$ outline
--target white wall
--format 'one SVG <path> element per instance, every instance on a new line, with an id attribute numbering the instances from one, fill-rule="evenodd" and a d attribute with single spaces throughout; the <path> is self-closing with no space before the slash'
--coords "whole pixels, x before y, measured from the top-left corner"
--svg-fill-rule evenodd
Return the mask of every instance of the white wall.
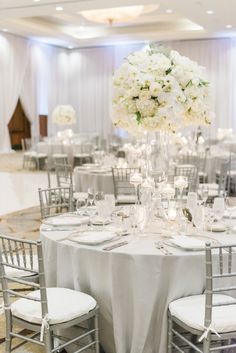
<path id="1" fill-rule="evenodd" d="M 77 132 L 97 132 L 105 135 L 112 131 L 112 126 L 110 110 L 112 93 L 112 74 L 130 52 L 140 49 L 144 44 L 133 45 L 87 48 L 70 51 L 34 42 L 15 36 L 7 34 L 0 34 L 0 151 L 9 149 L 9 141 L 7 125 L 12 115 L 16 97 L 21 97 L 24 107 L 32 123 L 32 135 L 38 135 L 38 114 L 49 114 L 49 134 L 53 135 L 58 131 L 58 127 L 51 123 L 51 112 L 57 104 L 72 104 L 77 111 L 77 122 L 73 129 Z M 216 119 L 210 130 L 213 135 L 218 127 L 226 128 L 232 126 L 236 132 L 236 87 L 234 83 L 236 79 L 236 39 L 220 39 L 216 40 L 202 40 L 170 42 L 165 44 L 205 66 L 213 86 L 213 94 Z"/>

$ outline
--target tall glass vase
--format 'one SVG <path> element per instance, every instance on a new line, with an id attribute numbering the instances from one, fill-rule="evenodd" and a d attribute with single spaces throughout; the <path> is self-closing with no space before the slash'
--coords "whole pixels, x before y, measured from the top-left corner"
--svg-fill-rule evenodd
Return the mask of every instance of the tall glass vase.
<path id="1" fill-rule="evenodd" d="M 168 175 L 169 159 L 169 137 L 168 133 L 162 132 L 158 132 L 152 133 L 148 132 L 146 135 L 146 170 L 147 176 L 152 177 L 156 181 L 163 179 L 167 179 Z"/>

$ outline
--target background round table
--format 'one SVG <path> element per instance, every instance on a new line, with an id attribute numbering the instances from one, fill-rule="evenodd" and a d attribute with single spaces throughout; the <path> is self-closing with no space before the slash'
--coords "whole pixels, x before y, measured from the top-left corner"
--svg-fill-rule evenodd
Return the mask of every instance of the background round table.
<path id="1" fill-rule="evenodd" d="M 75 191 L 78 192 L 87 192 L 88 188 L 92 188 L 96 191 L 103 191 L 105 195 L 106 194 L 114 194 L 113 180 L 111 172 L 105 172 L 103 173 L 99 172 L 95 172 L 91 170 L 82 167 L 76 167 L 74 170 L 74 179 Z"/>

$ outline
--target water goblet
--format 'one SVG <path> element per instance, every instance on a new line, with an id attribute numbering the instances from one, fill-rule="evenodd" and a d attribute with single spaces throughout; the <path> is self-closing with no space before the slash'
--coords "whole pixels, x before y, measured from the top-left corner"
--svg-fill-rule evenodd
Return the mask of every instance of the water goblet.
<path id="1" fill-rule="evenodd" d="M 209 187 L 210 186 L 206 185 L 203 184 L 199 190 L 200 195 L 202 200 L 202 204 L 205 205 L 206 205 L 207 200 L 209 195 Z"/>
<path id="2" fill-rule="evenodd" d="M 215 218 L 218 222 L 222 219 L 224 214 L 225 206 L 224 198 L 220 197 L 218 197 L 214 199 L 213 207 L 213 211 L 215 216 Z"/>
<path id="3" fill-rule="evenodd" d="M 142 175 L 141 173 L 136 172 L 130 175 L 130 184 L 133 185 L 134 185 L 136 194 L 136 204 L 139 204 L 140 202 L 139 192 L 139 188 L 142 183 L 143 180 Z"/>
<path id="4" fill-rule="evenodd" d="M 86 204 L 86 195 L 82 193 L 80 194 L 79 194 L 77 199 L 76 202 L 76 214 L 81 215 L 81 210 L 83 210 L 83 209 Z"/>
<path id="5" fill-rule="evenodd" d="M 236 209 L 236 197 L 232 197 L 226 196 L 225 199 L 225 207 L 229 215 L 229 221 L 227 225 L 227 234 L 232 228 L 232 220 L 233 214 Z"/>
<path id="6" fill-rule="evenodd" d="M 175 176 L 174 179 L 174 185 L 177 190 L 179 190 L 179 194 L 181 206 L 182 206 L 183 200 L 183 190 L 188 187 L 188 178 L 185 176 Z"/>
<path id="7" fill-rule="evenodd" d="M 193 219 L 193 223 L 198 230 L 200 230 L 204 228 L 205 218 L 205 210 L 204 206 L 198 205 L 194 210 L 192 214 Z"/>

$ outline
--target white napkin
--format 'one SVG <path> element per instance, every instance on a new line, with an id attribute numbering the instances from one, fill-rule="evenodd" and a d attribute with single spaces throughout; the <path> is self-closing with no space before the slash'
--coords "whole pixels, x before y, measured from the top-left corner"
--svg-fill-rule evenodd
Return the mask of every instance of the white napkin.
<path id="1" fill-rule="evenodd" d="M 95 245 L 100 244 L 106 241 L 111 240 L 117 237 L 117 234 L 113 232 L 105 231 L 93 232 L 95 231 L 88 231 L 81 234 L 81 233 L 76 237 L 74 236 L 70 238 L 70 240 L 81 244 L 90 245 Z"/>
<path id="2" fill-rule="evenodd" d="M 59 215 L 61 216 L 49 217 L 42 221 L 45 224 L 55 226 L 74 226 L 83 224 L 87 224 L 89 221 L 89 217 L 81 217 L 77 215 L 64 215 L 66 216 Z"/>
<path id="3" fill-rule="evenodd" d="M 204 250 L 205 248 L 205 242 L 196 238 L 195 238 L 188 236 L 175 236 L 170 239 L 168 239 L 168 242 L 181 248 L 187 250 Z"/>

